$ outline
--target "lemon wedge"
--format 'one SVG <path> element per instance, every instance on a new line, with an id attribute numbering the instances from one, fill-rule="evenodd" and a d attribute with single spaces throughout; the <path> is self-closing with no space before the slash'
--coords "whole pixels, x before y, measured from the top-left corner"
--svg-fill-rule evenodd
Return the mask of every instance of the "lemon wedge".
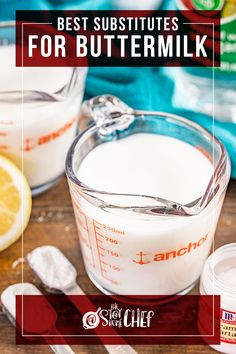
<path id="1" fill-rule="evenodd" d="M 31 190 L 26 179 L 20 170 L 9 160 L 1 155 L 0 156 L 0 251 L 4 250 L 19 238 L 28 224 L 30 216 L 32 204 Z"/>

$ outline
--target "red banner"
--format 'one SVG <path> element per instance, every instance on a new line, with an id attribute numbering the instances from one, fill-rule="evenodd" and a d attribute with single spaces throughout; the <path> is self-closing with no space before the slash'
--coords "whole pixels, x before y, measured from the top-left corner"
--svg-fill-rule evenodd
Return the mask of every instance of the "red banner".
<path id="1" fill-rule="evenodd" d="M 172 297 L 154 296 L 117 296 L 117 297 L 101 295 L 79 296 L 73 295 L 67 297 L 63 295 L 38 296 L 17 296 L 16 303 L 16 344 L 60 344 L 64 343 L 73 344 L 200 344 L 220 344 L 220 296 L 193 296 L 189 295 Z"/>
<path id="2" fill-rule="evenodd" d="M 197 11 L 190 10 L 186 11 L 53 11 L 16 11 L 16 66 L 130 66 L 152 66 L 156 67 L 165 66 L 184 66 L 188 67 L 197 66 L 220 66 L 220 11 Z"/>

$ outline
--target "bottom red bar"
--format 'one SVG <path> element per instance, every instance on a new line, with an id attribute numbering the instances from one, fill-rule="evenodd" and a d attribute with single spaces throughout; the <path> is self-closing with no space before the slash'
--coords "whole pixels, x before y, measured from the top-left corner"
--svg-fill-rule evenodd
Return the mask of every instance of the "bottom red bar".
<path id="1" fill-rule="evenodd" d="M 16 344 L 61 344 L 65 343 L 72 344 L 190 344 L 220 344 L 220 296 L 190 295 L 171 297 L 156 296 L 154 300 L 153 296 L 117 296 L 117 297 L 102 295 L 76 296 L 53 295 L 45 296 L 38 295 L 34 296 L 25 295 L 16 297 L 16 321 L 17 325 L 16 336 Z"/>

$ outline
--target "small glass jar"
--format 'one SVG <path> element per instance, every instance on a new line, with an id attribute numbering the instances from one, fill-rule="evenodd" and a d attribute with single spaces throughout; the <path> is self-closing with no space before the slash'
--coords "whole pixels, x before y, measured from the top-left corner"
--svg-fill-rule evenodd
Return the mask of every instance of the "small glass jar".
<path id="1" fill-rule="evenodd" d="M 154 10 L 159 9 L 162 3 L 162 0 L 144 0 L 146 1 L 140 0 L 139 1 L 133 0 L 128 0 L 130 1 L 122 0 L 113 0 L 113 5 L 115 9 L 128 10 Z"/>
<path id="2" fill-rule="evenodd" d="M 200 287 L 200 293 L 203 295 L 221 295 L 221 300 L 220 320 L 221 344 L 219 345 L 211 345 L 214 349 L 223 353 L 232 354 L 236 354 L 236 243 L 231 243 L 217 249 L 207 260 L 205 264 L 201 278 Z"/>

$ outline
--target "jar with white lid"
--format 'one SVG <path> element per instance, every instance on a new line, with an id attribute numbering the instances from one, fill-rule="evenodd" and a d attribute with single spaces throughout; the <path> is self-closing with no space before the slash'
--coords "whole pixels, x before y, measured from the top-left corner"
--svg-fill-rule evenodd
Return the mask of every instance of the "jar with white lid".
<path id="1" fill-rule="evenodd" d="M 208 295 L 212 294 L 216 295 L 220 295 L 220 301 L 221 305 L 220 314 L 220 325 L 221 341 L 220 345 L 212 345 L 212 348 L 223 353 L 232 354 L 236 354 L 236 243 L 231 243 L 217 249 L 207 260 L 205 264 L 201 278 L 200 287 L 200 293 L 203 295 Z"/>

